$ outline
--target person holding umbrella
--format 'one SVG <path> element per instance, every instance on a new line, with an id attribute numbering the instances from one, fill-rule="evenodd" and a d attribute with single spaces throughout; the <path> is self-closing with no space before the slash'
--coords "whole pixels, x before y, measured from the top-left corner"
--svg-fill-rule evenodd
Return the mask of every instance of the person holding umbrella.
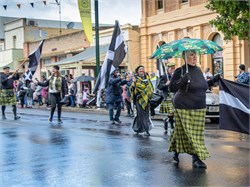
<path id="1" fill-rule="evenodd" d="M 195 50 L 188 50 L 183 52 L 183 58 L 186 64 L 179 68 L 175 70 L 174 74 L 170 81 L 169 88 L 171 92 L 176 92 L 175 96 L 173 101 L 175 109 L 175 128 L 171 137 L 170 142 L 169 151 L 174 153 L 174 160 L 179 161 L 178 157 L 179 153 L 187 153 L 193 156 L 192 163 L 193 167 L 202 168 L 207 168 L 206 164 L 202 161 L 209 157 L 208 151 L 204 143 L 205 117 L 206 111 L 206 90 L 216 82 L 220 79 L 220 75 L 216 75 L 216 76 L 207 82 L 204 78 L 200 68 L 196 66 L 197 60 L 197 55 Z"/>

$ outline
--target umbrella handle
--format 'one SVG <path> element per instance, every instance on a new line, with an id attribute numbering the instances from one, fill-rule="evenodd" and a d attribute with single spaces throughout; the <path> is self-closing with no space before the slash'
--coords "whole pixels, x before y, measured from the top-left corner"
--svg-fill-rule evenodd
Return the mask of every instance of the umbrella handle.
<path id="1" fill-rule="evenodd" d="M 189 79 L 186 86 L 186 90 L 184 91 L 188 92 L 190 81 Z"/>

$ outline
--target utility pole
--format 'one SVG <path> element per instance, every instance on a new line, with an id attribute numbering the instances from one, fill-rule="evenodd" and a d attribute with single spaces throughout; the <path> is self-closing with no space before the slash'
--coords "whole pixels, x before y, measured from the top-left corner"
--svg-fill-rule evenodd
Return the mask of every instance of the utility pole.
<path id="1" fill-rule="evenodd" d="M 98 0 L 95 0 L 95 5 L 94 3 L 95 7 L 95 29 L 96 45 L 96 76 L 97 78 L 99 73 L 100 67 L 100 61 L 99 46 L 99 17 L 98 13 L 99 15 L 98 8 Z"/>

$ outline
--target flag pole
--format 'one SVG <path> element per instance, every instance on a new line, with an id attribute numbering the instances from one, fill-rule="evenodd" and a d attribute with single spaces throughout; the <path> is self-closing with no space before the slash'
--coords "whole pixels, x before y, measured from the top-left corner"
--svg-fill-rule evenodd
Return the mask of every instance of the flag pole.
<path id="1" fill-rule="evenodd" d="M 14 72 L 12 75 L 13 77 L 23 65 L 23 64 L 30 58 L 26 57 L 16 70 Z"/>
<path id="2" fill-rule="evenodd" d="M 95 0 L 95 30 L 96 46 L 96 76 L 94 77 L 98 77 L 99 72 L 100 68 L 100 59 L 99 44 L 99 19 L 98 4 L 98 0 Z"/>

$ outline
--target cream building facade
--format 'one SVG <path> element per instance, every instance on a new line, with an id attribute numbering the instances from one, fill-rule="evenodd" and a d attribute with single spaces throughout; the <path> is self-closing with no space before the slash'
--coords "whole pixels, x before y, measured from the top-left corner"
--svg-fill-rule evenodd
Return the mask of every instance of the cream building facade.
<path id="1" fill-rule="evenodd" d="M 156 70 L 155 60 L 150 60 L 149 58 L 155 50 L 157 45 L 163 41 L 169 42 L 187 37 L 194 38 L 206 39 L 214 41 L 223 48 L 223 52 L 220 52 L 213 55 L 202 55 L 199 64 L 204 72 L 205 67 L 210 67 L 212 75 L 222 71 L 225 79 L 234 80 L 234 76 L 238 75 L 238 66 L 241 64 L 245 64 L 247 69 L 249 66 L 249 47 L 247 41 L 240 41 L 236 36 L 232 40 L 227 42 L 223 41 L 223 33 L 220 32 L 214 27 L 209 24 L 210 20 L 215 18 L 217 14 L 206 9 L 205 6 L 209 0 L 142 0 L 142 15 L 140 27 L 141 47 L 141 64 L 143 64 L 148 72 L 155 72 Z M 175 61 L 178 67 L 185 63 L 180 59 L 172 59 L 169 61 Z"/>

